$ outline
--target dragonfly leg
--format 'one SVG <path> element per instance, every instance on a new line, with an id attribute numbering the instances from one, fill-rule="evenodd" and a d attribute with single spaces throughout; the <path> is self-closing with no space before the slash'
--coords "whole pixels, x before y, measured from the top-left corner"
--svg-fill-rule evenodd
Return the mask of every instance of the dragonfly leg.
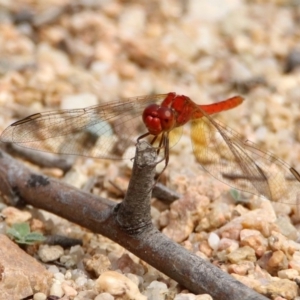
<path id="1" fill-rule="evenodd" d="M 164 137 L 165 133 L 164 132 L 161 136 L 159 144 L 159 146 L 154 148 L 157 149 L 157 154 L 158 156 L 160 152 L 160 148 L 161 149 L 165 147 L 164 144 Z M 150 133 L 148 132 L 142 135 L 137 138 L 137 142 L 138 142 L 142 139 L 150 135 Z M 155 135 L 151 141 L 150 144 L 153 145 L 157 139 L 158 137 L 158 135 Z"/>
<path id="2" fill-rule="evenodd" d="M 156 140 L 158 136 L 153 136 L 155 137 L 151 140 L 150 144 L 153 145 Z"/>
<path id="3" fill-rule="evenodd" d="M 158 175 L 155 181 L 154 186 L 155 186 L 159 179 L 166 169 L 168 165 L 169 159 L 169 138 L 168 133 L 164 133 L 161 139 L 160 144 L 160 148 L 164 148 L 164 157 L 160 160 L 157 163 L 157 164 L 163 161 L 163 160 L 165 161 L 165 165 L 161 172 Z"/>
<path id="4" fill-rule="evenodd" d="M 148 132 L 142 135 L 137 138 L 137 143 L 142 139 L 148 136 L 149 135 L 151 134 Z"/>
<path id="5" fill-rule="evenodd" d="M 163 169 L 159 175 L 159 176 L 164 172 L 168 165 L 169 161 L 169 138 L 168 133 L 167 133 L 164 138 L 164 155 L 165 165 Z"/>
<path id="6" fill-rule="evenodd" d="M 159 146 L 157 148 L 157 155 L 159 155 L 161 149 L 165 147 L 164 143 L 165 135 L 164 133 L 161 137 L 159 144 Z"/>

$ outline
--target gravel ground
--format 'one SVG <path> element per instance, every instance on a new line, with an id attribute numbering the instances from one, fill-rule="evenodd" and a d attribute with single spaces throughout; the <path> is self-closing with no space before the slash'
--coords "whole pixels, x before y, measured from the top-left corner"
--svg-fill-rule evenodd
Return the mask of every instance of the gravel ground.
<path id="1" fill-rule="evenodd" d="M 0 132 L 13 122 L 30 114 L 51 110 L 77 108 L 135 96 L 173 92 L 186 95 L 199 104 L 210 104 L 239 94 L 247 100 L 237 108 L 220 114 L 217 118 L 242 135 L 296 168 L 300 169 L 300 4 L 298 0 L 248 1 L 243 0 L 181 1 L 177 0 L 131 1 L 84 0 L 14 1 L 7 0 L 0 3 Z M 273 299 L 297 299 L 300 267 L 299 226 L 299 215 L 297 207 L 280 203 L 272 203 L 256 196 L 243 195 L 244 203 L 235 203 L 232 190 L 201 170 L 195 162 L 189 137 L 184 130 L 181 140 L 171 151 L 170 162 L 163 179 L 167 185 L 185 196 L 168 207 L 153 199 L 153 221 L 163 232 L 188 249 L 215 263 L 222 261 L 221 268 L 249 286 Z M 107 283 L 112 280 L 121 285 L 129 279 L 135 291 L 133 299 L 200 299 L 210 299 L 208 295 L 194 296 L 157 271 L 145 266 L 139 259 L 106 238 L 96 235 L 58 218 L 44 214 L 44 218 L 52 220 L 51 232 L 82 238 L 85 244 L 61 252 L 60 261 L 64 267 L 46 264 L 56 279 L 51 288 L 51 293 L 59 297 L 62 285 L 66 299 L 112 299 L 113 293 Z M 78 156 L 72 169 L 65 174 L 58 168 L 43 168 L 44 173 L 61 179 L 79 188 L 87 188 L 93 178 L 102 184 L 93 185 L 92 193 L 120 201 L 121 196 L 115 188 L 109 184 L 109 179 L 124 189 L 128 183 L 131 161 L 95 160 Z M 183 206 L 188 208 L 179 223 L 175 216 L 181 211 Z"/>

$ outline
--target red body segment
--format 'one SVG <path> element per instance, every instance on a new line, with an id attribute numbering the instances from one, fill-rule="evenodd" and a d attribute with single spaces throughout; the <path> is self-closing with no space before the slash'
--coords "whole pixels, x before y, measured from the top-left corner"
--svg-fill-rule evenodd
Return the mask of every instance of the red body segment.
<path id="1" fill-rule="evenodd" d="M 144 110 L 143 115 L 143 120 L 150 134 L 154 135 L 158 135 L 163 132 L 172 130 L 174 127 L 178 127 L 184 125 L 190 120 L 200 118 L 204 116 L 201 109 L 205 111 L 209 115 L 231 109 L 237 106 L 243 102 L 243 97 L 236 96 L 220 102 L 208 105 L 198 105 L 192 101 L 189 97 L 182 95 L 176 95 L 176 93 L 168 93 L 161 105 L 155 105 L 157 104 L 150 105 Z"/>
<path id="2" fill-rule="evenodd" d="M 242 103 L 245 100 L 241 97 L 239 96 L 235 96 L 233 97 L 220 102 L 207 105 L 199 105 L 201 109 L 203 109 L 206 113 L 210 115 L 213 114 L 228 110 L 234 108 Z M 198 111 L 194 114 L 193 118 L 198 118 L 203 116 L 204 115 L 200 112 L 202 111 Z"/>

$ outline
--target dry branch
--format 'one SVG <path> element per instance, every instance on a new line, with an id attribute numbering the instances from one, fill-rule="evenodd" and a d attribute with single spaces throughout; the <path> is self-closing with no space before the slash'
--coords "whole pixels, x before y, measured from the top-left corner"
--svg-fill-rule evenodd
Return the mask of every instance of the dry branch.
<path id="1" fill-rule="evenodd" d="M 0 150 L 0 191 L 15 203 L 17 200 L 51 212 L 89 229 L 94 232 L 101 234 L 118 243 L 157 269 L 187 288 L 195 294 L 208 293 L 215 299 L 247 300 L 254 299 L 267 299 L 236 280 L 231 276 L 172 241 L 156 229 L 152 224 L 150 214 L 150 204 L 151 190 L 153 186 L 153 178 L 155 170 L 156 152 L 148 143 L 143 142 L 138 144 L 131 181 L 124 201 L 120 204 L 86 193 L 61 182 L 33 172 Z"/>

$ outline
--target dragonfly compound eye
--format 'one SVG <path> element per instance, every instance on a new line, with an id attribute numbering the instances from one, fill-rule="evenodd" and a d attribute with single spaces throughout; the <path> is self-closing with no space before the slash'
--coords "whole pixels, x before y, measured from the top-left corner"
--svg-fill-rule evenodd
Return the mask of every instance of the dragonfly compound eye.
<path id="1" fill-rule="evenodd" d="M 159 105 L 153 104 L 145 108 L 144 112 L 143 113 L 143 121 L 148 130 L 150 134 L 157 135 L 159 135 L 163 130 L 161 124 L 161 122 L 158 116 Z"/>
<path id="2" fill-rule="evenodd" d="M 144 123 L 149 131 L 149 133 L 154 135 L 158 135 L 162 132 L 171 130 L 174 126 L 175 122 L 175 118 L 172 109 L 166 107 L 162 107 L 158 105 L 154 104 L 150 105 L 144 110 L 143 115 L 143 119 Z"/>
<path id="3" fill-rule="evenodd" d="M 167 107 L 160 107 L 157 112 L 158 113 L 158 117 L 160 120 L 163 131 L 168 131 L 172 129 L 174 127 L 175 123 L 175 117 L 172 109 Z"/>

